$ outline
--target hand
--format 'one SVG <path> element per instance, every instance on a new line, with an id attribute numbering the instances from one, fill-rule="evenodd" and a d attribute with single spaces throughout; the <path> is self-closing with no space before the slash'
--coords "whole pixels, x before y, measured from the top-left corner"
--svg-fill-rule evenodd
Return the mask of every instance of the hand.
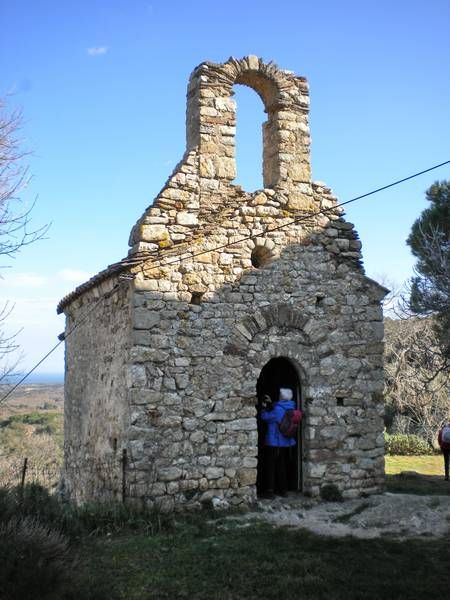
<path id="1" fill-rule="evenodd" d="M 261 403 L 262 408 L 265 410 L 270 407 L 271 408 L 272 406 L 272 402 L 271 398 L 267 395 L 265 395 L 262 400 Z"/>

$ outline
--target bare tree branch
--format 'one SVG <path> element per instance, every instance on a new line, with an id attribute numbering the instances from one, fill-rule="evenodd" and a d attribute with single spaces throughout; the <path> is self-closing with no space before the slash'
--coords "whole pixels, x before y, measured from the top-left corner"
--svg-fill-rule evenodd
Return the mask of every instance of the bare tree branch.
<path id="1" fill-rule="evenodd" d="M 7 258 L 13 258 L 24 247 L 44 237 L 48 230 L 49 224 L 36 229 L 30 228 L 30 215 L 35 203 L 29 208 L 23 208 L 20 195 L 29 183 L 30 179 L 28 168 L 24 160 L 29 153 L 22 150 L 22 141 L 18 136 L 22 122 L 22 116 L 19 110 L 8 114 L 4 100 L 0 99 L 0 256 Z M 0 383 L 8 382 L 11 376 L 15 374 L 21 358 L 17 341 L 17 332 L 10 334 L 6 333 L 5 324 L 13 309 L 12 303 L 6 302 L 0 306 Z M 0 263 L 0 268 L 5 267 L 4 263 Z"/>
<path id="2" fill-rule="evenodd" d="M 393 422 L 389 424 L 394 427 L 401 425 L 402 432 L 417 433 L 431 443 L 435 441 L 440 424 L 448 413 L 449 381 L 446 369 L 446 359 L 440 349 L 432 318 L 416 318 L 405 319 L 385 319 L 385 401 L 388 414 Z"/>

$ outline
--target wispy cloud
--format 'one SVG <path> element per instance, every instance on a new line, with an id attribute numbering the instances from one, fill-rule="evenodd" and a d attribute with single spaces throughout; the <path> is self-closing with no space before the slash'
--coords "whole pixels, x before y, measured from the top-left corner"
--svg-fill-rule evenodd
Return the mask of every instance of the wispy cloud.
<path id="1" fill-rule="evenodd" d="M 26 93 L 32 89 L 32 82 L 28 78 L 24 78 L 22 79 L 14 82 L 11 86 L 7 92 L 7 95 L 14 95 L 22 93 Z"/>
<path id="2" fill-rule="evenodd" d="M 109 50 L 110 49 L 106 46 L 97 46 L 95 47 L 86 48 L 88 49 L 86 51 L 89 56 L 98 56 L 106 54 Z"/>
<path id="3" fill-rule="evenodd" d="M 64 281 L 74 283 L 81 283 L 91 278 L 92 274 L 88 272 L 72 269 L 64 269 L 58 272 L 59 278 Z"/>
<path id="4" fill-rule="evenodd" d="M 37 288 L 42 286 L 47 282 L 47 278 L 36 273 L 28 272 L 15 273 L 10 276 L 5 276 L 5 282 L 9 285 L 15 287 L 20 287 Z"/>
<path id="5" fill-rule="evenodd" d="M 44 296 L 44 297 L 36 296 L 38 297 L 13 297 L 11 300 L 11 305 L 13 309 L 5 322 L 8 332 L 13 333 L 21 328 L 27 328 L 31 325 L 41 328 L 47 327 L 49 321 L 57 321 L 57 316 L 55 319 L 56 310 L 55 310 L 58 300 L 57 298 Z"/>

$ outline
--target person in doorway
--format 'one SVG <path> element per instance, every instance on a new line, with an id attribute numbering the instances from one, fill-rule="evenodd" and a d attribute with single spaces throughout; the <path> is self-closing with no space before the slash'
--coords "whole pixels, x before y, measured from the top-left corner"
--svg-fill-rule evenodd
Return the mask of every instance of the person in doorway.
<path id="1" fill-rule="evenodd" d="M 438 442 L 444 457 L 444 464 L 445 480 L 449 481 L 449 467 L 450 445 L 450 419 L 448 419 L 441 428 L 438 435 Z"/>
<path id="2" fill-rule="evenodd" d="M 288 486 L 287 465 L 289 457 L 289 449 L 297 444 L 295 438 L 286 438 L 280 431 L 278 426 L 287 410 L 296 408 L 293 398 L 293 391 L 288 388 L 280 388 L 279 400 L 272 406 L 263 402 L 263 409 L 260 415 L 261 419 L 267 423 L 267 430 L 265 438 L 266 458 L 266 497 L 273 497 L 276 493 L 283 497 L 287 495 Z"/>

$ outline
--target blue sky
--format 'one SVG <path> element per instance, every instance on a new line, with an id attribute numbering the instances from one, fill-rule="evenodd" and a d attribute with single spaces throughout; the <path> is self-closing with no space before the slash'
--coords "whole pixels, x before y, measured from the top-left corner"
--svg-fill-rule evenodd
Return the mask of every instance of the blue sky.
<path id="1" fill-rule="evenodd" d="M 0 18 L 4 25 L 0 42 L 0 96 L 8 95 L 8 107 L 22 109 L 24 122 L 21 134 L 24 148 L 33 151 L 28 161 L 33 178 L 22 196 L 25 207 L 37 196 L 32 222 L 37 226 L 52 222 L 47 238 L 25 249 L 13 260 L 3 262 L 0 297 L 16 303 L 8 324 L 11 331 L 22 328 L 19 338 L 25 355 L 21 368 L 27 369 L 53 346 L 65 323 L 55 312 L 56 302 L 80 282 L 127 254 L 129 229 L 151 202 L 184 152 L 186 82 L 193 68 L 205 59 L 219 62 L 253 53 L 308 78 L 310 87 L 313 180 L 326 182 L 343 201 L 450 158 L 450 5 L 447 0 L 308 1 L 209 1 L 79 0 L 75 2 L 18 0 L 1 3 Z M 347 207 L 347 217 L 359 230 L 368 275 L 400 283 L 409 277 L 414 263 L 405 244 L 411 224 L 425 207 L 424 191 L 437 179 L 450 179 L 449 166 Z M 261 101 L 253 91 L 237 85 L 238 119 L 238 181 L 249 191 L 262 187 L 260 125 L 264 118 Z M 41 372 L 63 371 L 62 347 L 39 368 Z"/>

